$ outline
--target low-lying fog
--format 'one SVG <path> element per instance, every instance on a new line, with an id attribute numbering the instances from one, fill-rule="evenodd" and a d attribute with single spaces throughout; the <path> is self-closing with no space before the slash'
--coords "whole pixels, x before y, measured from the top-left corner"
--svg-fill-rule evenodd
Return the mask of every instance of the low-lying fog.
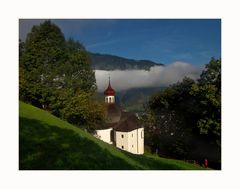
<path id="1" fill-rule="evenodd" d="M 101 92 L 105 90 L 108 84 L 108 77 L 110 73 L 112 87 L 117 91 L 129 89 L 131 88 L 150 87 L 168 86 L 170 84 L 177 83 L 175 82 L 180 81 L 186 76 L 196 80 L 200 75 L 203 69 L 203 66 L 196 66 L 183 62 L 175 62 L 169 65 L 161 66 L 157 66 L 151 67 L 149 71 L 143 70 L 115 70 L 111 71 L 101 70 L 95 70 L 95 73 L 98 89 Z"/>

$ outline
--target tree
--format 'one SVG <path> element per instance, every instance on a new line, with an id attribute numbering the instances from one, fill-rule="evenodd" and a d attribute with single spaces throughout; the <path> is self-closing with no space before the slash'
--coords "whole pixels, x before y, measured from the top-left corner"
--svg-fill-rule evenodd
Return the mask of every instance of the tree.
<path id="1" fill-rule="evenodd" d="M 199 128 L 200 134 L 206 135 L 210 138 L 216 140 L 218 144 L 220 143 L 221 129 L 221 62 L 220 60 L 216 60 L 212 58 L 209 64 L 206 65 L 205 69 L 202 73 L 200 77 L 199 82 L 198 84 L 193 85 L 190 93 L 197 101 L 199 105 L 199 109 L 201 110 L 199 114 L 199 118 L 197 121 L 197 127 Z"/>
<path id="2" fill-rule="evenodd" d="M 101 127 L 103 125 L 106 118 L 106 113 L 104 104 L 99 102 L 93 94 L 83 91 L 81 91 L 76 95 L 71 98 L 67 99 L 67 100 L 63 109 L 62 110 L 62 114 L 64 119 L 65 119 L 70 123 L 74 124 L 82 128 L 84 128 L 91 132 L 96 129 Z"/>
<path id="3" fill-rule="evenodd" d="M 19 40 L 19 57 L 20 59 L 23 53 L 24 53 L 25 47 L 25 43 L 21 40 Z"/>
<path id="4" fill-rule="evenodd" d="M 64 83 L 64 88 L 70 88 L 76 91 L 79 89 L 91 92 L 96 91 L 96 84 L 95 75 L 92 69 L 90 59 L 88 54 L 83 46 L 77 41 L 76 42 L 71 39 L 69 39 L 66 43 L 67 60 L 63 63 L 61 67 L 62 75 L 64 75 L 63 79 Z"/>
<path id="5" fill-rule="evenodd" d="M 187 156 L 188 150 L 188 146 L 192 133 L 192 129 L 188 123 L 192 122 L 192 121 L 187 112 L 190 111 L 189 105 L 192 104 L 190 92 L 192 85 L 196 82 L 189 78 L 184 78 L 183 81 L 172 85 L 161 91 L 152 96 L 148 102 L 146 118 L 144 122 L 145 124 L 145 130 L 147 134 L 146 141 L 148 143 L 156 149 L 162 154 L 170 155 L 179 158 L 183 158 Z"/>
<path id="6" fill-rule="evenodd" d="M 209 63 L 205 65 L 205 68 L 201 74 L 200 79 L 197 81 L 201 84 L 210 84 L 214 85 L 219 89 L 221 89 L 221 60 L 218 60 L 214 58 L 212 58 Z"/>
<path id="7" fill-rule="evenodd" d="M 22 48 L 24 44 L 20 43 L 20 76 L 21 80 L 20 85 L 20 98 L 39 107 L 45 107 L 49 108 L 50 103 L 51 103 L 48 97 L 54 95 L 53 93 L 62 88 L 76 92 L 79 90 L 90 91 L 96 91 L 96 85 L 95 76 L 91 67 L 91 63 L 88 54 L 83 46 L 79 42 L 72 39 L 66 41 L 60 29 L 50 21 L 46 21 L 38 26 L 33 26 L 32 30 L 28 35 L 24 47 L 24 52 Z"/>
<path id="8" fill-rule="evenodd" d="M 161 154 L 165 154 L 177 158 L 184 158 L 188 157 L 200 160 L 207 154 L 212 158 L 211 160 L 218 164 L 221 162 L 221 152 L 220 148 L 221 142 L 221 61 L 219 60 L 212 59 L 206 66 L 197 82 L 195 82 L 191 79 L 185 77 L 182 82 L 176 83 L 153 95 L 150 99 L 147 106 L 147 111 L 144 117 L 146 136 L 146 144 L 153 146 L 156 150 L 158 147 Z M 214 150 L 216 154 L 209 154 Z"/>
<path id="9" fill-rule="evenodd" d="M 160 109 L 153 111 L 149 112 L 142 118 L 145 128 L 145 144 L 151 147 L 152 152 L 156 151 L 160 154 L 184 159 L 188 153 L 189 140 L 191 137 L 191 129 L 187 128 L 184 122 L 185 121 L 176 111 L 167 109 Z"/>
<path id="10" fill-rule="evenodd" d="M 89 130 L 96 127 L 104 121 L 104 108 L 95 97 L 96 87 L 95 77 L 88 54 L 83 45 L 77 41 L 70 39 L 66 41 L 59 27 L 49 21 L 46 21 L 38 26 L 33 26 L 32 30 L 27 36 L 25 43 L 19 42 L 19 59 L 20 67 L 19 72 L 20 82 L 20 99 L 36 106 L 47 110 L 59 117 L 64 118 L 75 125 L 84 126 Z"/>
<path id="11" fill-rule="evenodd" d="M 65 61 L 65 57 L 64 48 L 65 40 L 63 35 L 60 29 L 56 25 L 51 23 L 51 21 L 46 21 L 38 26 L 33 26 L 32 30 L 27 36 L 26 41 L 24 47 L 24 51 L 20 55 L 19 61 L 21 70 L 20 73 L 20 78 L 25 81 L 26 86 L 20 83 L 20 97 L 36 106 L 40 107 L 44 107 L 48 106 L 49 102 L 46 96 L 53 91 L 55 80 L 58 74 L 58 67 L 61 63 Z M 21 42 L 20 45 L 21 48 Z"/>

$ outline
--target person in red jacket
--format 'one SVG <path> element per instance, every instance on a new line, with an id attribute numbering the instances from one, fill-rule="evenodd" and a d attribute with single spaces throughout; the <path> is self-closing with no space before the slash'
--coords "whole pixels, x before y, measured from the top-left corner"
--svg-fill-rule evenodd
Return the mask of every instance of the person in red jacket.
<path id="1" fill-rule="evenodd" d="M 204 164 L 205 168 L 209 167 L 208 166 L 208 161 L 205 157 Z"/>

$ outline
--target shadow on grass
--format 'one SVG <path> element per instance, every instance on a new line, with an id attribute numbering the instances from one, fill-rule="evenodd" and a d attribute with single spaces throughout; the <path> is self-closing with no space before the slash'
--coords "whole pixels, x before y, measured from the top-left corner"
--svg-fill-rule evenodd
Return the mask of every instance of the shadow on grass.
<path id="1" fill-rule="evenodd" d="M 188 164 L 184 164 L 184 162 L 176 162 L 176 160 L 160 159 L 155 159 L 155 158 L 144 155 L 145 156 L 139 155 L 129 154 L 129 153 L 126 155 L 135 161 L 136 161 L 140 164 L 144 165 L 146 168 L 146 170 L 185 170 L 196 170 L 203 169 L 205 168 L 195 166 L 195 165 Z"/>
<path id="2" fill-rule="evenodd" d="M 127 157 L 135 162 L 135 165 L 131 164 L 125 160 L 113 155 L 107 150 L 101 147 L 96 143 L 88 139 L 81 136 L 77 133 L 69 129 L 61 128 L 55 125 L 51 125 L 37 120 L 20 117 L 19 132 L 19 169 L 22 170 L 132 170 L 142 168 L 149 170 L 168 170 L 191 169 L 195 169 L 190 166 L 183 166 L 164 160 L 159 160 L 146 156 L 130 154 L 129 152 L 122 151 Z"/>
<path id="3" fill-rule="evenodd" d="M 112 155 L 111 153 L 97 145 L 97 144 L 86 138 L 82 137 L 73 131 L 69 129 L 64 129 L 53 125 L 49 125 L 38 120 L 29 119 L 20 117 L 19 132 L 19 169 L 22 170 L 118 170 L 137 169 L 124 160 L 118 157 Z"/>
<path id="4" fill-rule="evenodd" d="M 157 160 L 153 158 L 141 155 L 130 154 L 130 153 L 125 152 L 127 156 L 140 164 L 144 165 L 145 168 L 146 166 L 146 170 L 173 170 L 180 169 L 180 167 L 178 167 L 175 165 L 171 163 L 165 163 L 167 162 Z"/>

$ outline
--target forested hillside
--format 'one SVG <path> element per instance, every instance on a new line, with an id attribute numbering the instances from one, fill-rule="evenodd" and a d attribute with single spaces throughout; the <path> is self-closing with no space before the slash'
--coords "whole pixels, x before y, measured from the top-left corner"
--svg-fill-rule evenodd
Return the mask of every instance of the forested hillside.
<path id="1" fill-rule="evenodd" d="M 144 107 L 148 101 L 151 95 L 152 95 L 155 93 L 164 89 L 164 87 L 147 87 L 145 88 L 135 88 L 118 92 L 117 95 L 117 99 L 121 105 L 126 111 L 139 112 L 143 112 L 145 111 Z"/>

